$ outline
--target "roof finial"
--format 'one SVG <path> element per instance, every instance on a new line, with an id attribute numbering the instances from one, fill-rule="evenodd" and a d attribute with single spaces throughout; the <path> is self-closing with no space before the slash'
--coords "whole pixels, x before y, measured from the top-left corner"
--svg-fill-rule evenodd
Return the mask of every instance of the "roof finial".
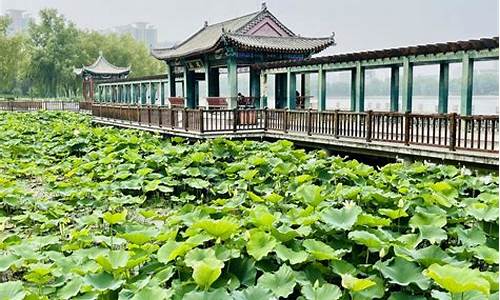
<path id="1" fill-rule="evenodd" d="M 262 1 L 261 5 L 261 9 L 263 10 L 267 10 L 267 6 L 265 1 Z"/>
<path id="2" fill-rule="evenodd" d="M 208 27 L 208 22 L 206 19 L 204 22 L 204 28 Z"/>
<path id="3" fill-rule="evenodd" d="M 99 56 L 103 56 L 103 51 L 101 50 L 99 50 Z"/>

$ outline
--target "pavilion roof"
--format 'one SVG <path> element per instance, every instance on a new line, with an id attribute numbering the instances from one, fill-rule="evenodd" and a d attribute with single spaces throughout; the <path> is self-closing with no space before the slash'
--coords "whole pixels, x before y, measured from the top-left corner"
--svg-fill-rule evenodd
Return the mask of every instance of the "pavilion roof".
<path id="1" fill-rule="evenodd" d="M 202 54 L 216 49 L 224 43 L 229 43 L 240 48 L 250 50 L 268 51 L 294 53 L 314 53 L 322 50 L 329 46 L 334 44 L 333 37 L 327 38 L 308 38 L 297 36 L 263 6 L 263 10 L 222 22 L 210 25 L 206 25 L 186 40 L 172 48 L 153 49 L 152 54 L 155 58 L 165 60 L 170 60 Z M 272 19 L 287 36 L 276 37 L 257 35 L 252 35 L 248 32 L 260 22 L 267 18 Z"/>
<path id="2" fill-rule="evenodd" d="M 82 66 L 82 68 L 75 68 L 74 73 L 80 76 L 85 72 L 98 75 L 119 75 L 126 74 L 130 72 L 130 67 L 119 67 L 112 64 L 108 62 L 104 56 L 101 53 L 98 58 L 92 65 L 86 66 Z"/>

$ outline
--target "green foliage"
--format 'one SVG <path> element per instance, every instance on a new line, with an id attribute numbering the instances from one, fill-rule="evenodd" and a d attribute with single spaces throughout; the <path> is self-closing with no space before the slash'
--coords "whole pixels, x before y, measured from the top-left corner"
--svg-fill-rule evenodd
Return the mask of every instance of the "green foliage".
<path id="1" fill-rule="evenodd" d="M 469 299 L 498 298 L 498 177 L 475 175 L 465 169 L 427 163 L 389 164 L 377 170 L 358 162 L 295 149 L 290 142 L 263 143 L 247 141 L 216 140 L 192 143 L 176 138 L 170 140 L 144 132 L 92 126 L 88 117 L 59 111 L 33 113 L 0 113 L 0 277 L 0 299 L 232 299 L 236 300 L 285 299 Z"/>

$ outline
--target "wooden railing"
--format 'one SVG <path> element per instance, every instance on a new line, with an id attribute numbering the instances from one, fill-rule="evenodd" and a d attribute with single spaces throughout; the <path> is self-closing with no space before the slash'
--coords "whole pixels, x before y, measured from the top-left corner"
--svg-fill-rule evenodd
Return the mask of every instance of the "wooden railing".
<path id="1" fill-rule="evenodd" d="M 36 111 L 40 110 L 59 111 L 72 111 L 76 112 L 81 111 L 91 111 L 92 107 L 92 102 L 81 102 L 59 101 L 0 101 L 0 111 Z"/>
<path id="2" fill-rule="evenodd" d="M 499 121 L 498 116 L 460 116 L 454 113 L 450 114 L 419 114 L 369 111 L 365 112 L 329 111 L 270 109 L 252 109 L 236 110 L 222 109 L 212 110 L 173 108 L 152 106 L 111 105 L 105 104 L 94 104 L 92 108 L 93 115 L 97 117 L 125 122 L 135 122 L 142 126 L 154 126 L 200 133 L 218 133 L 247 131 L 278 132 L 311 136 L 321 136 L 349 140 L 362 140 L 369 142 L 397 143 L 407 145 L 421 145 L 449 149 L 450 151 L 463 150 L 498 152 L 499 148 Z"/>

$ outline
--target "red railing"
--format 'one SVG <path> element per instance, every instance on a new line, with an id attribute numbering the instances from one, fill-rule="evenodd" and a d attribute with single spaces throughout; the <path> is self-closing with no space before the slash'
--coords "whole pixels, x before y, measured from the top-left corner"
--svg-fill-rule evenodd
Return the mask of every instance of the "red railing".
<path id="1" fill-rule="evenodd" d="M 419 145 L 446 148 L 452 151 L 458 150 L 466 150 L 498 152 L 499 128 L 499 121 L 497 116 L 473 116 L 463 117 L 456 114 L 419 114 L 384 112 L 363 112 L 329 111 L 321 112 L 310 110 L 260 109 L 218 109 L 212 110 L 122 105 L 94 104 L 92 108 L 93 115 L 97 117 L 125 122 L 134 122 L 142 126 L 153 126 L 199 133 L 217 133 L 247 131 L 264 131 L 323 136 L 346 139 L 395 143 L 410 145 Z"/>
<path id="2" fill-rule="evenodd" d="M 17 111 L 21 112 L 26 111 L 36 111 L 40 110 L 61 111 L 71 111 L 75 112 L 82 111 L 91 111 L 92 107 L 92 102 L 81 102 L 59 101 L 0 101 L 0 111 Z"/>

